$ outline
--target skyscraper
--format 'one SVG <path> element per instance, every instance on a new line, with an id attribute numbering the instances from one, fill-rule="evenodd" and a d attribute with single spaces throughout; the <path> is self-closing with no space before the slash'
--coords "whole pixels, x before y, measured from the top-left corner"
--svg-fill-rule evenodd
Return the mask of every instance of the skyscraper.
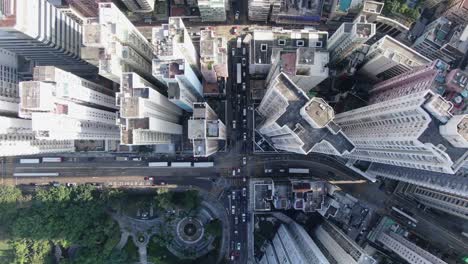
<path id="1" fill-rule="evenodd" d="M 194 108 L 192 117 L 188 122 L 188 138 L 192 141 L 194 157 L 207 157 L 218 151 L 221 145 L 221 142 L 226 140 L 226 127 L 211 107 L 206 103 L 194 103 L 193 109 Z"/>
<path id="2" fill-rule="evenodd" d="M 361 264 L 375 264 L 378 262 L 364 251 L 356 242 L 351 239 L 340 229 L 329 221 L 325 221 L 315 229 L 313 239 L 327 258 L 335 260 L 332 263 Z"/>
<path id="3" fill-rule="evenodd" d="M 83 58 L 90 63 L 99 67 L 99 74 L 117 83 L 120 82 L 122 73 L 127 72 L 135 72 L 150 80 L 153 78 L 151 74 L 152 70 L 151 61 L 153 57 L 153 50 L 151 45 L 148 41 L 118 8 L 114 3 L 99 3 L 99 17 L 95 20 L 91 20 L 83 26 L 84 30 L 83 36 L 84 40 L 84 47 L 82 49 Z"/>
<path id="4" fill-rule="evenodd" d="M 402 43 L 389 36 L 385 36 L 370 46 L 368 51 L 364 59 L 363 65 L 359 71 L 359 73 L 373 80 L 373 81 L 384 80 L 397 76 L 408 71 L 416 67 L 431 63 L 432 61 Z"/>
<path id="5" fill-rule="evenodd" d="M 134 73 L 122 73 L 121 90 L 117 95 L 116 105 L 120 107 L 118 123 L 120 124 L 121 134 L 121 144 L 128 145 L 148 145 L 174 143 L 176 138 L 182 134 L 182 126 L 180 125 L 182 112 L 176 105 L 172 103 L 163 95 L 159 93 L 153 85 Z"/>
<path id="6" fill-rule="evenodd" d="M 259 264 L 308 264 L 312 263 L 317 264 L 328 264 L 330 263 L 303 227 L 293 221 L 291 222 L 280 226 L 275 236 L 271 242 L 266 248 L 265 254 L 260 261 Z"/>
<path id="7" fill-rule="evenodd" d="M 193 104 L 203 98 L 203 87 L 199 79 L 200 72 L 198 64 L 198 55 L 186 28 L 181 18 L 177 17 L 171 17 L 168 24 L 164 24 L 160 27 L 154 27 L 152 33 L 153 37 L 152 41 L 155 49 L 156 57 L 152 63 L 152 73 L 154 77 L 163 83 L 168 87 L 168 96 L 170 100 L 186 111 L 193 112 Z"/>
<path id="8" fill-rule="evenodd" d="M 16 55 L 8 50 L 0 49 L 0 115 L 5 114 L 16 115 L 18 112 L 19 95 L 18 90 L 18 76 L 17 72 L 18 64 Z"/>
<path id="9" fill-rule="evenodd" d="M 82 27 L 55 7 L 45 0 L 30 1 L 28 0 L 5 0 L 1 12 L 3 15 L 0 19 L 0 47 L 25 57 L 26 59 L 34 61 L 36 65 L 53 66 L 81 75 L 87 75 L 95 73 L 97 69 L 81 59 L 81 54 L 80 50 L 82 43 Z"/>
<path id="10" fill-rule="evenodd" d="M 323 99 L 315 97 L 311 99 L 283 73 L 281 73 L 269 82 L 267 90 L 260 105 L 257 109 L 263 119 L 257 130 L 271 142 L 275 148 L 287 151 L 303 154 L 307 154 L 311 152 L 315 152 L 338 155 L 350 152 L 354 149 L 354 146 L 342 132 L 340 127 L 333 122 L 334 115 L 334 111 Z"/>
<path id="11" fill-rule="evenodd" d="M 364 16 L 359 16 L 354 22 L 350 23 L 343 23 L 338 29 L 330 38 L 328 42 L 328 49 L 330 52 L 330 64 L 338 64 L 351 54 L 374 35 L 376 31 L 376 27 L 375 24 L 367 22 L 366 17 Z"/>
<path id="12" fill-rule="evenodd" d="M 32 118 L 32 128 L 37 138 L 42 139 L 71 140 L 79 140 L 83 139 L 96 140 L 115 140 L 119 138 L 119 133 L 118 128 L 115 124 L 116 115 L 114 110 L 116 110 L 113 92 L 104 87 L 91 82 L 52 66 L 42 66 L 34 68 L 34 81 L 20 82 L 20 116 L 24 118 Z"/>

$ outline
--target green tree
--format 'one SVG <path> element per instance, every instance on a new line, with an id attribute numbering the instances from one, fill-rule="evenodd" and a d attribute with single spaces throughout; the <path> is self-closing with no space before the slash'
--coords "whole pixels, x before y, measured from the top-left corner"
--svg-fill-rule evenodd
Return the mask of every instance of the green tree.
<path id="1" fill-rule="evenodd" d="M 18 188 L 11 186 L 0 186 L 0 223 L 6 226 L 10 226 L 11 222 L 15 219 L 15 216 L 17 212 L 17 203 L 23 199 L 22 193 Z"/>
<path id="2" fill-rule="evenodd" d="M 205 225 L 205 232 L 210 235 L 214 237 L 221 237 L 222 233 L 222 224 L 220 220 L 218 219 L 213 219 Z"/>

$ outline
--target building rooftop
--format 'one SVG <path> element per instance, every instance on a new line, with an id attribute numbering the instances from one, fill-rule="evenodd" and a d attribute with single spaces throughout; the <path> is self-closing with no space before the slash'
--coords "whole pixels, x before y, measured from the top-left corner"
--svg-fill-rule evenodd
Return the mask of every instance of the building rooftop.
<path id="1" fill-rule="evenodd" d="M 276 22 L 279 23 L 290 23 L 299 22 L 303 24 L 309 22 L 319 22 L 320 20 L 322 8 L 322 1 L 318 0 L 309 1 L 303 0 L 287 0 L 284 1 L 278 14 Z"/>
<path id="2" fill-rule="evenodd" d="M 419 63 L 414 65 L 417 66 L 423 64 L 427 64 L 431 63 L 431 60 L 422 55 L 416 51 L 410 48 L 404 44 L 398 41 L 390 36 L 386 35 L 380 40 L 374 44 L 378 46 L 384 50 L 387 50 L 392 53 L 392 58 L 400 62 L 413 66 L 414 63 Z"/>
<path id="3" fill-rule="evenodd" d="M 312 105 L 321 109 L 320 104 L 314 102 L 325 102 L 323 101 L 316 101 L 320 98 L 310 100 L 290 79 L 283 74 L 278 74 L 278 81 L 275 87 L 281 94 L 287 98 L 289 104 L 286 110 L 276 121 L 276 122 L 280 127 L 287 126 L 300 138 L 303 143 L 302 149 L 307 153 L 312 149 L 314 145 L 326 139 L 338 152 L 343 153 L 346 151 L 350 151 L 355 147 L 341 132 L 335 133 L 337 134 L 332 133 L 328 127 L 318 128 L 313 128 L 306 119 L 302 118 L 300 113 L 302 108 L 311 101 L 315 103 Z M 327 103 L 327 112 L 323 115 L 318 115 L 314 116 L 321 125 L 330 121 L 329 119 L 331 114 Z"/>
<path id="4" fill-rule="evenodd" d="M 253 33 L 253 38 L 251 47 L 250 64 L 271 64 L 272 56 L 274 52 L 278 52 L 282 50 L 293 51 L 301 47 L 327 51 L 328 32 L 316 31 L 315 29 L 293 30 L 284 30 L 281 28 L 275 28 L 272 30 L 255 30 Z M 305 52 L 303 56 L 306 56 Z"/>
<path id="5" fill-rule="evenodd" d="M 301 109 L 301 116 L 309 122 L 313 126 L 316 128 L 324 128 L 328 123 L 334 119 L 334 111 L 332 107 L 327 104 L 324 100 L 320 98 L 314 97 Z"/>
<path id="6" fill-rule="evenodd" d="M 265 181 L 261 181 L 253 183 L 254 195 L 254 209 L 257 211 L 270 211 L 271 209 L 271 202 L 273 198 L 273 183 L 270 179 Z"/>

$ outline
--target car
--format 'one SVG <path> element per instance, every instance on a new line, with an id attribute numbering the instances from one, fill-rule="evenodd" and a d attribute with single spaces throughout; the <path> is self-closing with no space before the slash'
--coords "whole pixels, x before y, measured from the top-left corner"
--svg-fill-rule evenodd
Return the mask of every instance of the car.
<path id="1" fill-rule="evenodd" d="M 154 179 L 154 177 L 149 177 L 148 179 L 149 181 L 153 181 Z"/>
<path id="2" fill-rule="evenodd" d="M 246 89 L 246 85 L 244 81 L 242 84 L 242 91 L 245 91 Z"/>
<path id="3" fill-rule="evenodd" d="M 238 235 L 238 231 L 236 229 L 234 232 L 235 235 Z"/>
<path id="4" fill-rule="evenodd" d="M 235 216 L 234 220 L 234 224 L 237 225 L 239 221 L 237 216 Z"/>
<path id="5" fill-rule="evenodd" d="M 244 212 L 242 215 L 242 222 L 245 223 L 246 221 L 246 215 Z"/>
<path id="6" fill-rule="evenodd" d="M 244 77 L 246 76 L 246 72 L 244 70 L 242 73 L 243 78 Z"/>
<path id="7" fill-rule="evenodd" d="M 231 208 L 231 212 L 234 216 L 235 212 L 235 207 L 233 204 Z"/>
<path id="8" fill-rule="evenodd" d="M 239 250 L 240 252 L 241 248 L 241 244 L 239 241 L 237 244 L 237 250 Z"/>
<path id="9" fill-rule="evenodd" d="M 271 173 L 272 171 L 272 169 L 265 169 L 265 173 Z"/>
<path id="10" fill-rule="evenodd" d="M 240 173 L 241 169 L 239 168 L 238 167 L 237 172 Z"/>
<path id="11" fill-rule="evenodd" d="M 247 164 L 247 160 L 246 157 L 243 157 L 242 159 L 243 165 L 246 165 Z"/>
<path id="12" fill-rule="evenodd" d="M 235 56 L 235 48 L 232 48 L 232 56 Z"/>
<path id="13" fill-rule="evenodd" d="M 232 200 L 235 200 L 236 192 L 234 191 L 232 191 Z"/>
<path id="14" fill-rule="evenodd" d="M 246 58 L 242 58 L 241 62 L 242 64 L 242 66 L 246 66 Z M 243 53 L 245 53 L 245 48 L 243 48 Z"/>
<path id="15" fill-rule="evenodd" d="M 55 187 L 59 187 L 61 184 L 58 182 L 54 182 L 56 181 L 50 183 L 50 184 Z"/>
<path id="16" fill-rule="evenodd" d="M 243 140 L 246 141 L 247 139 L 247 135 L 245 131 L 243 134 Z"/>
<path id="17" fill-rule="evenodd" d="M 235 14 L 235 20 L 238 20 L 240 15 L 240 12 L 237 10 Z"/>
<path id="18" fill-rule="evenodd" d="M 233 120 L 232 123 L 232 128 L 235 129 L 236 129 L 236 120 Z"/>
<path id="19" fill-rule="evenodd" d="M 160 181 L 158 185 L 166 185 L 166 182 L 162 181 L 161 182 Z"/>
<path id="20" fill-rule="evenodd" d="M 280 169 L 279 172 L 284 173 L 285 171 L 285 169 Z"/>
<path id="21" fill-rule="evenodd" d="M 243 177 L 243 182 L 246 182 L 246 177 Z"/>
<path id="22" fill-rule="evenodd" d="M 132 161 L 140 161 L 143 159 L 140 157 L 136 157 L 132 158 Z"/>
<path id="23" fill-rule="evenodd" d="M 236 175 L 236 171 L 237 170 L 233 169 L 232 174 L 232 176 L 235 176 Z"/>
<path id="24" fill-rule="evenodd" d="M 234 27 L 232 27 L 231 31 L 232 35 L 236 35 L 238 33 L 238 29 L 235 25 Z"/>
<path id="25" fill-rule="evenodd" d="M 245 55 L 246 55 L 246 49 L 244 46 L 242 49 L 242 54 Z M 243 66 L 245 66 L 246 62 L 245 58 L 242 58 Z"/>
<path id="26" fill-rule="evenodd" d="M 65 185 L 68 187 L 73 187 L 78 185 L 75 183 L 66 183 Z"/>
<path id="27" fill-rule="evenodd" d="M 242 190 L 242 193 L 243 197 L 246 197 L 246 190 L 245 186 Z"/>

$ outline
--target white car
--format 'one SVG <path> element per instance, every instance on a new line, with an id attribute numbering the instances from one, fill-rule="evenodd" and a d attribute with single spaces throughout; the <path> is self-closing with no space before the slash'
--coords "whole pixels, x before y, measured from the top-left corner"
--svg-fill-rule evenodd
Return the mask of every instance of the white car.
<path id="1" fill-rule="evenodd" d="M 245 165 L 247 164 L 247 160 L 246 157 L 243 157 L 242 161 L 244 166 Z"/>
<path id="2" fill-rule="evenodd" d="M 232 56 L 235 56 L 235 48 L 232 48 Z"/>
<path id="3" fill-rule="evenodd" d="M 246 221 L 246 215 L 244 212 L 242 215 L 242 222 L 245 223 Z"/>
<path id="4" fill-rule="evenodd" d="M 235 207 L 236 206 L 232 205 L 231 210 L 232 215 L 235 215 Z"/>
<path id="5" fill-rule="evenodd" d="M 242 58 L 241 62 L 242 64 L 242 66 L 246 66 L 246 58 Z M 245 54 L 245 48 L 243 48 L 243 54 Z"/>
<path id="6" fill-rule="evenodd" d="M 246 197 L 246 190 L 245 186 L 242 190 L 242 193 L 243 197 Z"/>

